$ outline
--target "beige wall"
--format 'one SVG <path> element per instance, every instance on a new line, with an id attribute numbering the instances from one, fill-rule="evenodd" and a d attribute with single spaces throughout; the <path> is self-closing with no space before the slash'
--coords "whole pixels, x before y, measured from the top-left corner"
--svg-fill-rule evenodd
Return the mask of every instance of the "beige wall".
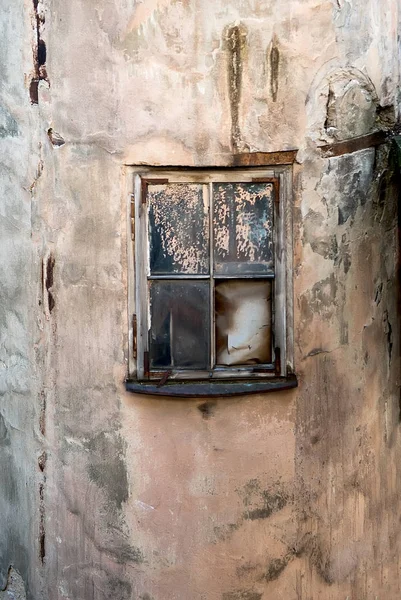
<path id="1" fill-rule="evenodd" d="M 0 143 L 2 163 L 0 381 L 0 463 L 6 480 L 0 492 L 0 511 L 6 524 L 0 545 L 1 575 L 5 586 L 10 563 L 21 573 L 30 599 L 71 600 L 397 600 L 400 596 L 400 492 L 399 319 L 397 311 L 397 188 L 388 166 L 388 145 L 326 159 L 318 147 L 393 126 L 398 110 L 397 0 L 233 0 L 151 0 L 43 1 L 36 6 L 3 0 L 0 52 L 3 72 L 0 99 Z M 126 204 L 124 164 L 203 166 L 231 165 L 234 153 L 279 151 L 299 148 L 294 169 L 294 285 L 295 361 L 300 387 L 291 392 L 218 400 L 169 400 L 131 395 L 124 391 L 127 353 L 127 299 Z M 47 48 L 46 65 L 34 65 L 37 29 Z M 31 78 L 38 80 L 38 104 L 30 104 Z"/>

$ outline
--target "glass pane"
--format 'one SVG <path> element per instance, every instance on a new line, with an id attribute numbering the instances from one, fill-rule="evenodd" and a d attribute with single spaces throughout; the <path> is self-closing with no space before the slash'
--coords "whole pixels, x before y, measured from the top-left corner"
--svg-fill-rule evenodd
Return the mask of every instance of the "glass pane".
<path id="1" fill-rule="evenodd" d="M 273 268 L 273 208 L 274 192 L 272 183 L 218 183 L 213 186 L 214 210 L 213 220 L 214 240 L 214 268 L 216 274 L 229 274 L 233 275 L 265 273 Z"/>
<path id="2" fill-rule="evenodd" d="M 207 187 L 199 184 L 181 183 L 179 184 L 149 185 L 147 197 L 149 221 L 150 269 L 150 274 L 209 274 L 209 225 Z"/>
<path id="3" fill-rule="evenodd" d="M 151 369 L 191 368 L 198 369 L 208 369 L 210 357 L 210 296 L 209 281 L 164 281 L 155 280 L 149 282 L 150 290 L 150 341 L 149 356 Z"/>
<path id="4" fill-rule="evenodd" d="M 272 286 L 271 281 L 261 280 L 225 280 L 215 282 L 216 348 L 216 365 L 226 365 L 267 364 L 272 362 Z"/>

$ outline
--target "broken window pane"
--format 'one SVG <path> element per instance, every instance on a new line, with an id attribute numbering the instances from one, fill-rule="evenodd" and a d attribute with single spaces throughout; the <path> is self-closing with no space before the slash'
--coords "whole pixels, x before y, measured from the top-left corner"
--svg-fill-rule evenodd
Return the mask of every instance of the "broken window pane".
<path id="1" fill-rule="evenodd" d="M 273 199 L 274 191 L 272 183 L 218 183 L 213 186 L 214 209 L 213 214 L 214 248 L 214 268 L 216 274 L 235 275 L 265 273 L 273 268 Z"/>
<path id="2" fill-rule="evenodd" d="M 216 364 L 224 366 L 258 364 L 267 364 L 272 362 L 272 283 L 268 280 L 225 280 L 215 282 L 216 349 Z"/>
<path id="3" fill-rule="evenodd" d="M 147 197 L 149 216 L 150 262 L 150 274 L 209 274 L 209 228 L 207 186 L 199 184 L 177 183 L 178 184 L 149 185 Z"/>
<path id="4" fill-rule="evenodd" d="M 210 290 L 208 281 L 153 280 L 149 282 L 150 290 L 150 327 L 149 356 L 151 369 L 187 368 L 208 369 L 210 357 Z"/>

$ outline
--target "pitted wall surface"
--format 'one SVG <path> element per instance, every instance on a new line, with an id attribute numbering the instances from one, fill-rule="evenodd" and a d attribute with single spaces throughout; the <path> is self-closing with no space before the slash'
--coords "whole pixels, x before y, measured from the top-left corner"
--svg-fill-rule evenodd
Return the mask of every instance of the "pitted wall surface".
<path id="1" fill-rule="evenodd" d="M 0 460 L 5 480 L 1 487 L 0 583 L 7 589 L 10 565 L 18 572 L 29 600 L 375 600 L 400 598 L 400 447 L 397 183 L 386 143 L 331 157 L 319 148 L 395 127 L 399 109 L 398 3 L 394 0 L 267 0 L 173 0 L 25 1 L 19 4 L 6 0 L 0 17 L 2 81 L 0 93 L 1 207 Z M 296 390 L 236 399 L 171 400 L 139 397 L 124 391 L 128 342 L 127 289 L 127 197 L 125 165 L 230 166 L 238 153 L 274 152 L 297 149 L 294 167 L 294 324 L 295 364 L 300 386 Z"/>

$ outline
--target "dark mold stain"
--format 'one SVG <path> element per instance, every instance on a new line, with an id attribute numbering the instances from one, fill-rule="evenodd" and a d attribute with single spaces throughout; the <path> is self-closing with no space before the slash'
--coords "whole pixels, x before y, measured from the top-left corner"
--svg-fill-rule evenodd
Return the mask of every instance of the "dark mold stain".
<path id="1" fill-rule="evenodd" d="M 293 555 L 299 558 L 302 556 L 308 556 L 312 565 L 313 565 L 321 579 L 329 586 L 334 583 L 334 578 L 331 571 L 331 567 L 328 553 L 323 551 L 319 542 L 316 536 L 307 533 L 304 538 L 300 542 L 297 547 L 293 549 Z"/>
<path id="2" fill-rule="evenodd" d="M 261 600 L 262 596 L 262 593 L 255 592 L 251 590 L 238 590 L 231 592 L 223 593 L 222 600 Z"/>
<path id="3" fill-rule="evenodd" d="M 286 495 L 279 492 L 277 493 L 271 493 L 264 489 L 261 493 L 261 498 L 263 506 L 251 510 L 247 510 L 243 515 L 245 519 L 249 520 L 253 520 L 269 518 L 274 512 L 277 512 L 283 508 L 284 508 L 287 503 L 288 499 Z"/>
<path id="4" fill-rule="evenodd" d="M 270 87 L 273 103 L 277 101 L 279 74 L 280 54 L 278 46 L 278 41 L 276 36 L 273 36 L 272 44 L 270 51 Z"/>
<path id="5" fill-rule="evenodd" d="M 131 600 L 132 596 L 132 586 L 129 581 L 123 580 L 113 576 L 109 579 L 107 587 L 107 598 L 114 598 L 120 600 Z"/>
<path id="6" fill-rule="evenodd" d="M 336 301 L 338 284 L 334 274 L 331 274 L 329 277 L 316 283 L 312 288 L 303 294 L 300 299 L 300 304 L 302 320 L 307 322 L 312 321 L 315 314 L 325 315 L 327 317 L 331 316 L 334 312 L 336 307 Z M 301 325 L 305 328 L 305 322 Z"/>
<path id="7" fill-rule="evenodd" d="M 150 594 L 146 593 L 144 593 L 144 594 L 140 596 L 140 600 L 153 600 L 153 598 Z"/>
<path id="8" fill-rule="evenodd" d="M 217 404 L 216 402 L 210 402 L 205 402 L 201 404 L 197 407 L 200 412 L 202 413 L 202 417 L 205 419 L 209 419 L 214 414 L 214 410 Z"/>
<path id="9" fill-rule="evenodd" d="M 285 569 L 290 561 L 293 555 L 288 553 L 285 557 L 281 558 L 273 559 L 269 564 L 263 578 L 267 581 L 272 581 L 278 579 L 281 574 Z"/>
<path id="10" fill-rule="evenodd" d="M 100 487 L 106 494 L 110 502 L 119 509 L 122 509 L 122 504 L 128 500 L 128 478 L 125 463 L 123 459 L 125 448 L 122 438 L 114 433 L 101 432 L 84 445 L 90 451 L 89 458 L 88 472 L 90 479 Z"/>
<path id="11" fill-rule="evenodd" d="M 273 491 L 261 489 L 258 479 L 254 479 L 249 481 L 239 493 L 242 496 L 244 505 L 246 509 L 242 516 L 246 520 L 255 520 L 269 518 L 274 513 L 284 508 L 288 502 L 288 495 L 282 491 Z"/>
<path id="12" fill-rule="evenodd" d="M 46 262 L 45 285 L 48 297 L 48 306 L 50 314 L 54 308 L 55 304 L 54 295 L 53 297 L 52 289 L 54 281 L 54 276 L 55 260 L 54 255 L 50 254 Z"/>
<path id="13" fill-rule="evenodd" d="M 235 25 L 228 28 L 225 35 L 225 42 L 229 57 L 228 68 L 229 94 L 232 126 L 231 129 L 231 141 L 233 152 L 238 152 L 241 148 L 242 144 L 239 120 L 239 107 L 241 99 L 242 81 L 244 58 L 247 39 L 247 34 L 243 25 Z"/>
<path id="14" fill-rule="evenodd" d="M 117 547 L 113 548 L 113 550 L 107 549 L 103 550 L 115 556 L 118 563 L 123 564 L 129 562 L 139 564 L 143 564 L 145 561 L 142 551 L 138 548 L 127 544 Z"/>

